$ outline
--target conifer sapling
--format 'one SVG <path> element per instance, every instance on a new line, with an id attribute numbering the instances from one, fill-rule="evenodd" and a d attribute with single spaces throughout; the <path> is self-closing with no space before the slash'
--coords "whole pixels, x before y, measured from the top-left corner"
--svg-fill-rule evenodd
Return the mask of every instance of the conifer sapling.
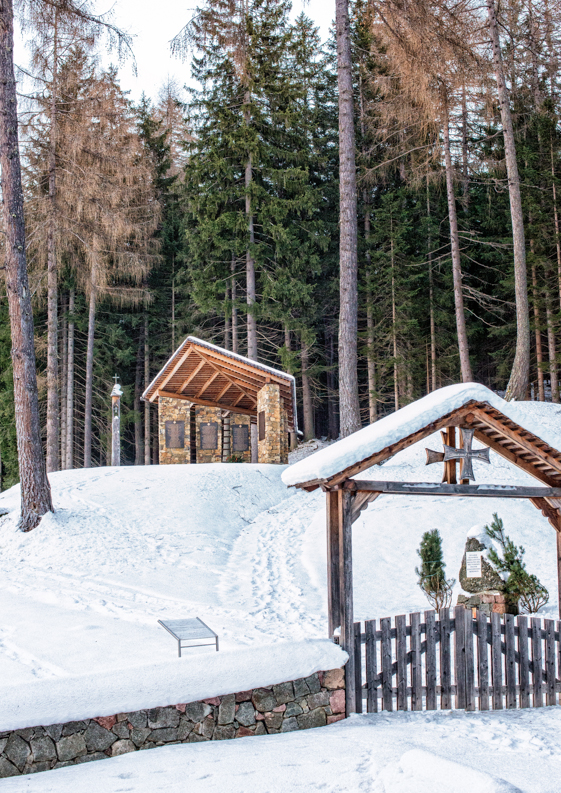
<path id="1" fill-rule="evenodd" d="M 417 552 L 421 560 L 421 567 L 415 569 L 420 587 L 433 607 L 437 609 L 450 606 L 452 597 L 452 589 L 455 583 L 455 579 L 446 579 L 442 548 L 442 539 L 437 528 L 424 533 L 419 548 Z"/>

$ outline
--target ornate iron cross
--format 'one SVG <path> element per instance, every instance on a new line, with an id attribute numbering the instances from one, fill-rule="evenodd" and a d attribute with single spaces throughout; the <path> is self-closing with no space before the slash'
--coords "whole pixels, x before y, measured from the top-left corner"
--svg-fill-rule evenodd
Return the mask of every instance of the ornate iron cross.
<path id="1" fill-rule="evenodd" d="M 475 481 L 472 462 L 475 459 L 489 464 L 491 460 L 489 456 L 490 452 L 489 448 L 477 450 L 473 450 L 472 446 L 474 433 L 474 429 L 468 429 L 460 428 L 462 436 L 462 448 L 457 449 L 444 443 L 444 452 L 436 452 L 426 448 L 427 458 L 427 465 L 437 462 L 446 462 L 459 460 L 461 462 L 460 475 L 460 479 L 466 479 Z"/>

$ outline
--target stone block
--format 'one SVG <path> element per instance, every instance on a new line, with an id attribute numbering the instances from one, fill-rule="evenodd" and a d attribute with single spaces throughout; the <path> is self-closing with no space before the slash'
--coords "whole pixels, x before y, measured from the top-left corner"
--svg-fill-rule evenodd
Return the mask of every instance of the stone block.
<path id="1" fill-rule="evenodd" d="M 298 703 L 294 702 L 287 703 L 285 714 L 285 718 L 291 717 L 299 715 L 303 713 L 303 709 Z"/>
<path id="2" fill-rule="evenodd" d="M 306 696 L 311 693 L 309 688 L 305 679 L 299 679 L 294 681 L 293 686 L 294 684 L 294 691 L 296 699 Z"/>
<path id="3" fill-rule="evenodd" d="M 254 735 L 263 735 L 267 734 L 267 733 L 264 722 L 262 721 L 261 721 L 256 724 L 255 732 Z"/>
<path id="4" fill-rule="evenodd" d="M 24 769 L 27 759 L 31 753 L 30 747 L 25 740 L 14 732 L 10 736 L 4 749 L 4 753 L 8 760 L 21 771 Z"/>
<path id="5" fill-rule="evenodd" d="M 283 721 L 283 713 L 276 713 L 270 712 L 265 714 L 265 724 L 269 733 L 280 728 Z"/>
<path id="6" fill-rule="evenodd" d="M 179 726 L 180 714 L 174 707 L 163 707 L 159 708 L 155 708 L 147 711 L 148 719 L 148 726 L 154 729 L 178 727 Z"/>
<path id="7" fill-rule="evenodd" d="M 327 724 L 329 724 L 334 723 L 341 720 L 345 718 L 345 716 L 342 712 L 341 714 L 331 715 L 327 716 Z"/>
<path id="8" fill-rule="evenodd" d="M 187 739 L 187 742 L 201 742 L 209 740 L 208 738 L 193 731 L 189 735 Z"/>
<path id="9" fill-rule="evenodd" d="M 129 738 L 130 734 L 129 726 L 128 725 L 128 721 L 118 721 L 113 727 L 111 731 L 116 736 L 121 739 L 125 739 Z"/>
<path id="10" fill-rule="evenodd" d="M 43 728 L 46 734 L 48 734 L 56 744 L 62 735 L 63 724 L 56 724 L 54 725 L 50 725 Z"/>
<path id="11" fill-rule="evenodd" d="M 236 699 L 236 703 L 240 703 L 251 700 L 251 698 L 253 693 L 252 689 L 248 691 L 240 692 L 236 693 L 235 697 Z"/>
<path id="12" fill-rule="evenodd" d="M 81 764 L 94 761 L 107 759 L 107 755 L 103 752 L 93 752 L 95 753 L 88 754 L 80 757 L 76 759 L 75 764 Z"/>
<path id="13" fill-rule="evenodd" d="M 87 749 L 83 734 L 75 733 L 71 735 L 62 737 L 56 744 L 58 757 L 60 762 L 65 762 L 73 760 L 78 757 L 87 753 Z"/>
<path id="14" fill-rule="evenodd" d="M 200 702 L 186 703 L 185 714 L 187 718 L 196 723 L 202 722 L 204 718 L 208 716 L 213 711 L 210 705 Z"/>
<path id="15" fill-rule="evenodd" d="M 7 737 L 0 739 L 0 754 L 2 754 L 7 743 L 8 739 Z"/>
<path id="16" fill-rule="evenodd" d="M 190 733 L 192 732 L 195 727 L 195 724 L 186 718 L 182 718 L 179 725 L 177 735 L 179 741 L 185 741 Z"/>
<path id="17" fill-rule="evenodd" d="M 147 715 L 145 711 L 138 711 L 129 714 L 128 720 L 133 728 L 147 728 Z"/>
<path id="18" fill-rule="evenodd" d="M 218 710 L 218 725 L 222 726 L 225 725 L 232 724 L 235 716 L 235 694 L 230 694 L 232 695 L 223 696 Z"/>
<path id="19" fill-rule="evenodd" d="M 149 736 L 149 741 L 157 743 L 165 743 L 178 740 L 178 727 L 166 727 L 168 728 L 163 728 L 152 730 Z"/>
<path id="20" fill-rule="evenodd" d="M 103 727 L 96 721 L 92 720 L 84 734 L 84 738 L 88 752 L 103 752 L 109 748 L 117 739 L 116 735 L 111 731 Z"/>
<path id="21" fill-rule="evenodd" d="M 344 713 L 345 711 L 345 689 L 339 689 L 332 692 L 330 696 L 330 707 L 333 714 Z"/>
<path id="22" fill-rule="evenodd" d="M 150 728 L 144 727 L 138 727 L 140 728 L 133 727 L 132 732 L 131 730 L 130 738 L 137 747 L 141 747 L 146 741 L 151 732 L 152 732 Z"/>
<path id="23" fill-rule="evenodd" d="M 323 686 L 328 689 L 340 689 L 345 687 L 344 669 L 341 668 L 327 671 L 323 677 Z"/>
<path id="24" fill-rule="evenodd" d="M 329 705 L 330 700 L 329 693 L 326 689 L 318 693 L 312 694 L 307 698 L 308 705 L 311 711 L 319 707 L 324 707 Z"/>
<path id="25" fill-rule="evenodd" d="M 108 730 L 110 730 L 115 724 L 117 720 L 115 715 L 110 715 L 112 716 L 97 717 L 92 720 L 96 722 L 101 726 Z"/>
<path id="26" fill-rule="evenodd" d="M 308 686 L 310 693 L 315 694 L 320 692 L 321 688 L 319 677 L 319 673 L 315 673 L 307 678 L 305 678 L 305 681 Z"/>
<path id="27" fill-rule="evenodd" d="M 285 703 L 274 708 L 273 711 L 275 713 L 283 713 L 286 711 L 286 707 Z"/>
<path id="28" fill-rule="evenodd" d="M 110 756 L 113 757 L 125 754 L 130 752 L 135 751 L 135 746 L 133 742 L 129 739 L 116 741 L 111 747 L 110 752 Z"/>
<path id="29" fill-rule="evenodd" d="M 26 767 L 25 772 L 27 774 L 39 773 L 45 771 L 50 770 L 53 764 L 52 762 L 42 761 L 44 762 L 35 762 L 30 766 Z"/>
<path id="30" fill-rule="evenodd" d="M 307 729 L 325 726 L 327 722 L 327 718 L 325 712 L 322 708 L 317 708 L 317 709 L 309 711 L 309 713 L 305 713 L 300 716 L 296 717 L 300 729 Z"/>
<path id="31" fill-rule="evenodd" d="M 0 756 L 0 779 L 15 776 L 21 773 L 17 767 L 4 756 Z"/>
<path id="32" fill-rule="evenodd" d="M 255 709 L 262 713 L 272 711 L 277 703 L 272 691 L 267 689 L 260 688 L 253 691 L 252 701 Z"/>
<path id="33" fill-rule="evenodd" d="M 288 682 L 273 686 L 273 691 L 277 704 L 278 705 L 285 704 L 295 699 L 294 692 L 294 688 L 292 682 Z"/>
<path id="34" fill-rule="evenodd" d="M 55 761 L 57 756 L 55 744 L 49 736 L 45 735 L 44 736 L 32 739 L 30 744 L 34 762 L 37 763 Z"/>
<path id="35" fill-rule="evenodd" d="M 211 739 L 214 731 L 215 725 L 213 718 L 211 716 L 207 716 L 201 723 L 199 729 L 199 733 L 208 740 Z"/>
<path id="36" fill-rule="evenodd" d="M 296 718 L 294 716 L 284 719 L 280 729 L 281 733 L 284 733 L 298 730 L 299 726 Z"/>
<path id="37" fill-rule="evenodd" d="M 29 742 L 32 737 L 33 737 L 35 732 L 35 728 L 31 727 L 33 728 L 28 728 L 16 730 L 16 734 L 23 738 L 25 741 Z"/>
<path id="38" fill-rule="evenodd" d="M 85 730 L 88 725 L 88 721 L 73 721 L 65 724 L 62 731 L 62 736 L 66 737 Z"/>
<path id="39" fill-rule="evenodd" d="M 215 728 L 213 735 L 212 740 L 222 740 L 231 739 L 235 737 L 235 728 L 233 724 L 230 724 L 222 726 L 220 725 Z"/>
<path id="40" fill-rule="evenodd" d="M 214 697 L 212 698 L 208 698 L 203 700 L 204 703 L 213 706 L 218 707 L 220 704 L 220 698 L 218 697 Z"/>
<path id="41" fill-rule="evenodd" d="M 244 726 L 240 726 L 237 730 L 235 736 L 236 738 L 253 736 L 255 733 L 251 730 Z"/>
<path id="42" fill-rule="evenodd" d="M 256 722 L 254 708 L 252 702 L 244 702 L 239 705 L 235 715 L 236 720 L 241 726 L 248 727 L 254 725 Z"/>

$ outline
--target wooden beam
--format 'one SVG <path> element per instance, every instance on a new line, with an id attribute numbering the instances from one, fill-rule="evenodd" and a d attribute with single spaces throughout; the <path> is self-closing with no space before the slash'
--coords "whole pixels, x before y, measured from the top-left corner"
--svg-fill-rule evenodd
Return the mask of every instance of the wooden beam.
<path id="1" fill-rule="evenodd" d="M 556 530 L 556 549 L 557 563 L 558 585 L 558 605 L 559 615 L 561 619 L 561 514 L 558 508 L 544 499 L 537 498 L 531 499 L 533 504 L 538 508 Z"/>
<path id="2" fill-rule="evenodd" d="M 338 489 L 339 558 L 341 619 L 341 630 L 340 643 L 342 647 L 350 656 L 345 668 L 346 702 L 346 712 L 347 716 L 356 709 L 356 691 L 355 668 L 354 639 L 353 583 L 352 568 L 352 516 L 354 495 L 350 490 Z"/>
<path id="3" fill-rule="evenodd" d="M 328 583 L 327 587 L 328 605 L 328 636 L 332 640 L 336 629 L 341 626 L 340 599 L 339 543 L 339 496 L 338 491 L 326 491 L 326 500 L 327 540 L 327 575 Z"/>
<path id="4" fill-rule="evenodd" d="M 507 449 L 495 440 L 491 438 L 482 431 L 476 428 L 474 436 L 477 440 L 487 445 L 494 451 L 502 457 L 531 475 L 543 483 L 553 487 L 557 486 L 559 482 L 539 469 L 533 464 L 523 459 L 518 455 Z"/>
<path id="5" fill-rule="evenodd" d="M 207 363 L 202 358 L 199 363 L 193 370 L 185 380 L 179 389 L 179 393 L 182 393 L 185 387 L 191 382 L 204 366 Z"/>
<path id="6" fill-rule="evenodd" d="M 455 496 L 514 498 L 561 498 L 561 487 L 549 488 L 520 486 L 476 484 L 468 485 L 440 483 L 430 483 L 358 480 L 353 479 L 346 481 L 343 488 L 358 492 L 371 492 L 402 495 Z"/>
<path id="7" fill-rule="evenodd" d="M 361 512 L 367 508 L 368 504 L 375 500 L 380 494 L 379 492 L 368 492 L 365 491 L 361 492 L 356 492 L 353 508 L 352 519 L 353 525 L 360 516 Z"/>
<path id="8" fill-rule="evenodd" d="M 561 461 L 540 447 L 545 446 L 549 449 L 553 449 L 539 438 L 535 436 L 536 443 L 530 438 L 525 437 L 519 432 L 503 423 L 480 407 L 475 407 L 472 412 L 474 413 L 476 419 L 510 439 L 518 446 L 529 452 L 540 459 L 561 475 Z"/>
<path id="9" fill-rule="evenodd" d="M 158 386 L 158 390 L 162 389 L 163 390 L 167 384 L 187 359 L 190 355 L 192 351 L 192 347 L 188 347 L 187 351 L 183 354 L 179 360 L 173 367 L 170 372 L 163 380 Z"/>
<path id="10" fill-rule="evenodd" d="M 187 401 L 198 405 L 231 410 L 236 413 L 252 416 L 256 416 L 256 412 L 257 411 L 238 407 L 234 408 L 230 405 L 221 404 L 214 401 L 200 399 L 170 392 L 167 392 L 159 390 L 157 396 Z"/>
<path id="11" fill-rule="evenodd" d="M 199 390 L 199 391 L 196 395 L 197 398 L 201 398 L 203 393 L 205 392 L 205 391 L 220 374 L 220 372 L 216 371 L 212 374 L 212 375 Z"/>
<path id="12" fill-rule="evenodd" d="M 246 374 L 250 374 L 256 380 L 262 379 L 262 384 L 264 384 L 267 377 L 281 385 L 291 384 L 291 380 L 253 366 L 249 363 L 247 363 L 226 356 L 229 365 L 233 369 L 237 369 Z M 205 355 L 218 359 L 223 365 L 225 361 L 225 356 L 211 349 L 204 348 Z M 197 353 L 202 348 L 197 347 Z"/>
<path id="13" fill-rule="evenodd" d="M 217 394 L 216 400 L 219 401 L 227 392 L 232 386 L 232 384 L 228 381 L 226 385 L 218 395 Z"/>
<path id="14" fill-rule="evenodd" d="M 232 378 L 222 369 L 217 366 L 209 357 L 201 352 L 200 349 L 197 349 L 197 353 L 204 359 L 205 359 L 210 366 L 224 376 L 228 380 L 237 388 L 241 391 L 257 406 L 256 398 L 252 394 L 247 391 L 238 383 Z"/>

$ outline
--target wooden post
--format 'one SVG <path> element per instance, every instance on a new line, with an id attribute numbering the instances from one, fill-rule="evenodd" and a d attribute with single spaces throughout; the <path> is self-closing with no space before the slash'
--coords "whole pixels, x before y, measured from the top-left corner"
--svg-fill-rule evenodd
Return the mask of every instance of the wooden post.
<path id="1" fill-rule="evenodd" d="M 339 556 L 339 498 L 338 491 L 326 491 L 327 546 L 327 568 L 328 590 L 328 638 L 333 639 L 335 630 L 341 626 Z"/>
<path id="2" fill-rule="evenodd" d="M 116 381 L 111 394 L 112 400 L 112 435 L 111 458 L 111 466 L 120 466 L 120 398 L 123 392 L 120 386 Z M 115 376 L 115 380 L 117 380 L 117 376 Z"/>
<path id="3" fill-rule="evenodd" d="M 451 460 L 444 463 L 444 473 L 442 481 L 451 484 L 457 484 L 456 473 L 456 460 Z M 441 433 L 443 444 L 453 447 L 456 445 L 455 439 L 456 435 L 454 426 L 450 427 L 447 427 L 445 431 L 441 431 Z"/>
<path id="4" fill-rule="evenodd" d="M 356 699 L 355 663 L 354 650 L 353 596 L 352 561 L 352 510 L 354 498 L 354 492 L 342 488 L 338 492 L 339 554 L 341 634 L 340 642 L 342 647 L 350 656 L 345 668 L 346 692 L 346 716 L 354 712 Z"/>
<path id="5" fill-rule="evenodd" d="M 559 616 L 561 620 L 561 518 L 558 518 L 558 527 L 556 531 L 557 549 L 557 562 L 558 584 L 558 600 Z"/>

